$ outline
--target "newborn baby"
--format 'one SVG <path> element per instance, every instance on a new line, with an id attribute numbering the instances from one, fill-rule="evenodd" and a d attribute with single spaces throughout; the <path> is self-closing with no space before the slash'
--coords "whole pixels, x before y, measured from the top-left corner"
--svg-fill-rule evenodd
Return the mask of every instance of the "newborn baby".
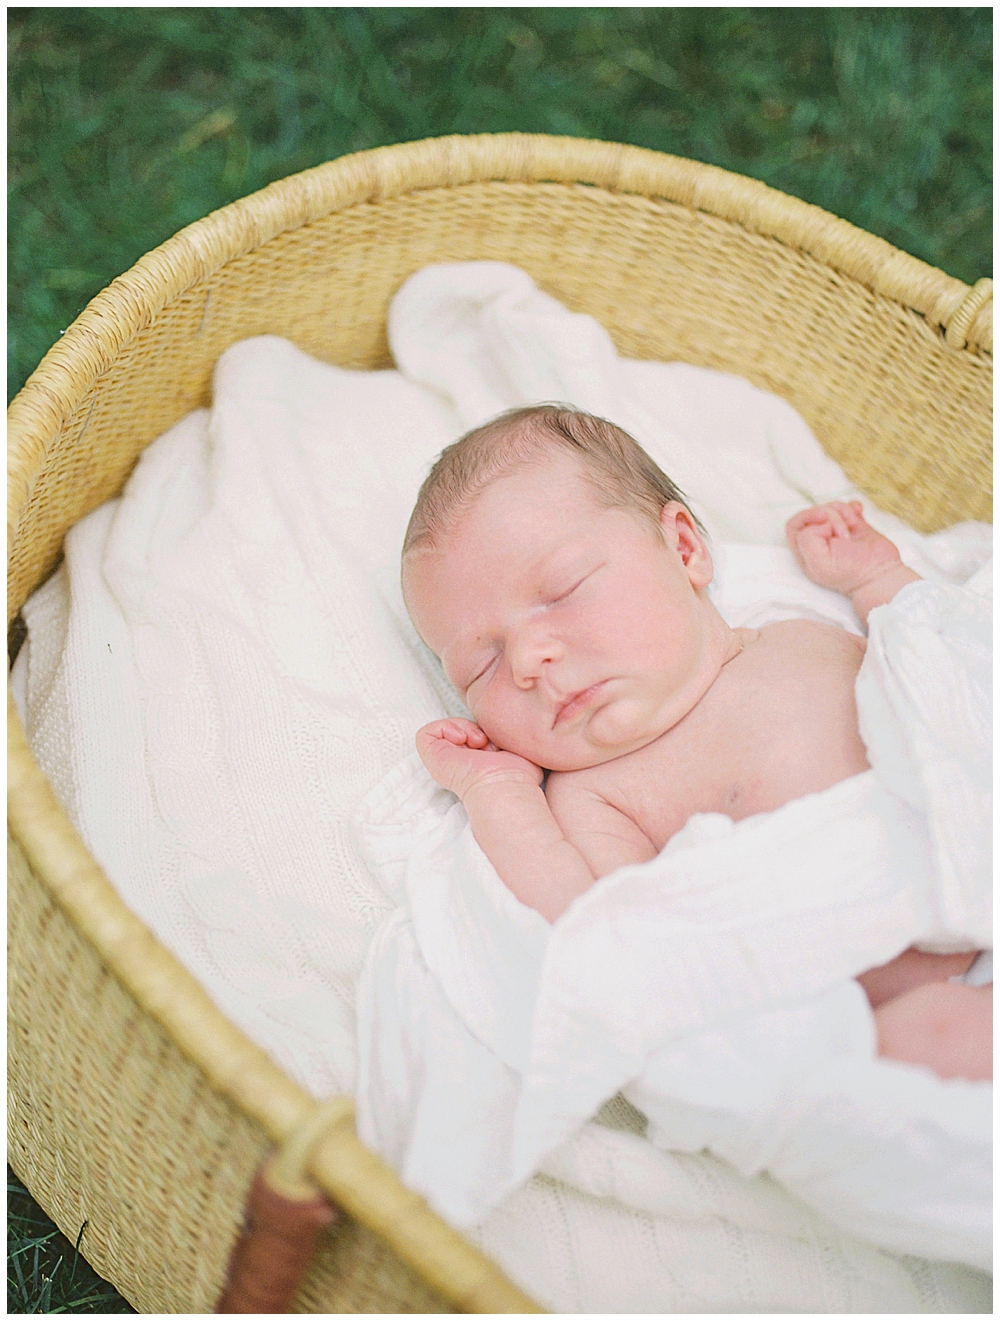
<path id="1" fill-rule="evenodd" d="M 403 592 L 413 623 L 476 719 L 436 720 L 417 734 L 418 753 L 435 780 L 461 798 L 479 845 L 516 897 L 552 922 L 597 879 L 617 868 L 647 861 L 696 813 L 721 812 L 739 821 L 868 770 L 853 690 L 866 643 L 838 625 L 793 619 L 757 629 L 729 627 L 707 595 L 714 569 L 705 537 L 682 495 L 632 438 L 608 421 L 548 404 L 505 414 L 445 449 L 422 488 L 403 545 Z M 875 1010 L 880 1055 L 927 1065 L 943 1077 L 990 1078 L 992 992 L 947 980 L 969 968 L 975 953 L 941 956 L 911 951 L 859 978 Z M 849 597 L 861 621 L 919 576 L 902 564 L 894 544 L 868 526 L 856 501 L 809 508 L 788 522 L 788 539 L 810 579 Z"/>

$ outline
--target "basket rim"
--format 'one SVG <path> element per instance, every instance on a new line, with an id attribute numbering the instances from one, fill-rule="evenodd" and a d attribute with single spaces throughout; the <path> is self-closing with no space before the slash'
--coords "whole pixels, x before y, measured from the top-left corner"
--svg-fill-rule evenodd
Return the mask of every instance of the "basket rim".
<path id="1" fill-rule="evenodd" d="M 210 1086 L 261 1127 L 271 1142 L 283 1147 L 323 1107 L 223 1013 L 193 976 L 123 901 L 81 839 L 32 754 L 8 683 L 8 827 L 32 868 L 87 942 L 140 1006 L 160 1023 L 178 1049 L 200 1069 Z M 461 1311 L 488 1313 L 537 1313 L 543 1311 L 488 1257 L 438 1216 L 421 1196 L 404 1186 L 393 1169 L 358 1139 L 353 1126 L 353 1101 L 345 1097 L 334 1122 L 324 1126 L 302 1171 L 351 1216 L 381 1237 L 428 1285 Z"/>
<path id="2" fill-rule="evenodd" d="M 95 379 L 107 369 L 128 342 L 174 299 L 230 262 L 284 233 L 358 204 L 377 203 L 417 191 L 491 181 L 578 184 L 685 205 L 796 248 L 879 294 L 921 314 L 932 326 L 945 329 L 950 348 L 992 352 L 992 282 L 984 279 L 971 287 L 823 209 L 753 179 L 716 166 L 644 148 L 601 140 L 523 133 L 435 136 L 353 153 L 281 179 L 190 224 L 144 256 L 98 293 L 41 361 L 8 408 L 8 551 L 49 441 Z"/>
<path id="3" fill-rule="evenodd" d="M 993 345 L 989 282 L 970 287 L 819 208 L 727 170 L 642 148 L 584 139 L 513 133 L 439 137 L 355 153 L 278 181 L 191 224 L 145 256 L 97 295 L 41 362 L 8 410 L 8 556 L 50 443 L 79 401 L 135 334 L 193 284 L 281 234 L 335 211 L 423 190 L 492 181 L 585 185 L 682 204 L 800 249 L 871 289 L 918 312 L 939 327 L 955 326 L 949 346 L 983 351 Z M 214 1086 L 276 1141 L 284 1141 L 316 1102 L 216 1008 L 200 985 L 125 905 L 83 843 L 29 749 L 16 708 L 8 696 L 8 818 L 12 834 L 57 900 L 103 960 Z M 317 1182 L 355 1217 L 379 1234 L 432 1286 L 465 1311 L 538 1311 L 487 1257 L 447 1226 L 343 1125 L 318 1145 L 310 1169 Z"/>

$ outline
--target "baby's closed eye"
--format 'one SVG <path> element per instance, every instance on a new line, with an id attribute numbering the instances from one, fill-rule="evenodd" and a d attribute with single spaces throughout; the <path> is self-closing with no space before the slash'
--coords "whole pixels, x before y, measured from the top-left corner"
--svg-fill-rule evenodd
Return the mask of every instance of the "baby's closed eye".
<path id="1" fill-rule="evenodd" d="M 548 596 L 548 604 L 557 604 L 571 596 L 585 580 L 584 576 L 563 590 L 558 590 Z"/>
<path id="2" fill-rule="evenodd" d="M 494 667 L 499 656 L 495 655 L 476 667 L 475 672 L 465 685 L 464 691 L 468 692 L 476 683 L 488 676 Z"/>
<path id="3" fill-rule="evenodd" d="M 600 564 L 582 571 L 578 569 L 570 575 L 552 585 L 551 589 L 544 594 L 547 603 L 551 605 L 557 604 L 571 597 L 583 584 L 587 582 L 604 566 Z"/>

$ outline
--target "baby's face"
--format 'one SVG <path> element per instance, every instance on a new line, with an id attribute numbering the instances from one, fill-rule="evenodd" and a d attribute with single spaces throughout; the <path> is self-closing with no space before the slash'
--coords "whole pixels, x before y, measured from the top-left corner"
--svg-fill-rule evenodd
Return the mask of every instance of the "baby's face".
<path id="1" fill-rule="evenodd" d="M 717 616 L 704 591 L 713 574 L 710 556 L 687 511 L 676 503 L 665 506 L 658 528 L 635 511 L 601 506 L 574 456 L 561 450 L 522 466 L 486 487 L 435 547 L 410 554 L 404 567 L 404 596 L 418 632 L 439 658 L 476 721 L 497 745 L 552 770 L 575 770 L 605 762 L 648 744 L 680 720 L 702 696 L 718 673 Z"/>

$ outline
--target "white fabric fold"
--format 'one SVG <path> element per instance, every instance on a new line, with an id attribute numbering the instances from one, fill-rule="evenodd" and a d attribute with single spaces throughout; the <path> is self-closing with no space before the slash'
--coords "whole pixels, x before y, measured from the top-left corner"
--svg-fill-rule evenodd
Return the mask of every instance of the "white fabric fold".
<path id="1" fill-rule="evenodd" d="M 931 837 L 936 879 L 935 949 L 968 948 L 970 934 L 979 947 L 992 942 L 991 788 L 992 776 L 992 617 L 985 597 L 977 590 L 962 590 L 946 584 L 920 583 L 904 589 L 889 606 L 872 612 L 869 623 L 869 652 L 858 683 L 860 728 L 872 763 L 889 790 L 923 815 Z"/>

